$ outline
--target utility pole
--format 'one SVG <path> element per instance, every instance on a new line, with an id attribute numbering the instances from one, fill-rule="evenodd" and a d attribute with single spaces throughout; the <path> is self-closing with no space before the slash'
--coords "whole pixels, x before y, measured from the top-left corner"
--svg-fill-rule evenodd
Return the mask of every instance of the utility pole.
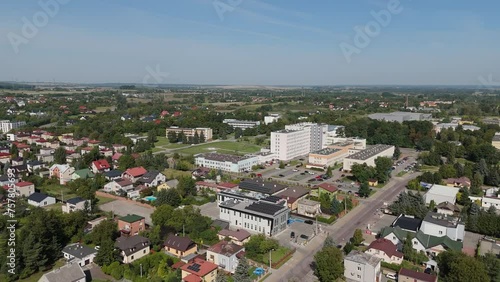
<path id="1" fill-rule="evenodd" d="M 143 275 L 142 274 L 142 262 L 140 265 L 140 273 L 141 279 Z"/>
<path id="2" fill-rule="evenodd" d="M 271 256 L 273 249 L 271 249 L 269 253 L 269 270 L 271 270 L 272 266 L 272 256 Z"/>

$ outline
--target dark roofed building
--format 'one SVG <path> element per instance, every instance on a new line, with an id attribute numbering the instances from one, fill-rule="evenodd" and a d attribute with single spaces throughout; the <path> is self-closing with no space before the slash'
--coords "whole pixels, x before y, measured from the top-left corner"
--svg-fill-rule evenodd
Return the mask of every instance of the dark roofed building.
<path id="1" fill-rule="evenodd" d="M 281 191 L 287 187 L 286 185 L 280 184 L 273 182 L 265 181 L 259 178 L 254 178 L 256 179 L 246 179 L 240 182 L 239 187 L 240 189 L 244 190 L 248 190 L 261 193 L 264 194 L 273 195 Z"/>
<path id="2" fill-rule="evenodd" d="M 402 214 L 402 215 L 398 216 L 391 226 L 394 227 L 398 226 L 399 227 L 403 230 L 415 233 L 419 230 L 422 220 L 414 217 L 408 216 Z"/>
<path id="3" fill-rule="evenodd" d="M 76 282 L 86 282 L 86 276 L 84 272 L 81 267 L 77 264 L 68 264 L 45 274 L 37 281 L 42 282 L 69 282 L 67 281 Z"/>
<path id="4" fill-rule="evenodd" d="M 276 196 L 281 197 L 281 198 L 286 200 L 289 208 L 293 211 L 293 210 L 297 210 L 298 206 L 298 200 L 303 199 L 309 194 L 309 191 L 301 187 L 289 187 L 276 194 Z"/>
<path id="5" fill-rule="evenodd" d="M 437 276 L 436 276 L 422 272 L 418 272 L 416 271 L 403 268 L 401 268 L 398 274 L 398 281 L 407 282 L 415 282 L 413 281 L 420 282 L 437 282 L 438 280 Z"/>
<path id="6" fill-rule="evenodd" d="M 125 236 L 120 237 L 116 239 L 115 246 L 117 248 L 121 251 L 121 255 L 123 259 L 122 263 L 130 263 L 150 253 L 150 243 L 149 239 L 138 235 L 129 237 Z"/>
<path id="7" fill-rule="evenodd" d="M 197 250 L 197 244 L 193 241 L 187 237 L 183 237 L 172 234 L 167 237 L 167 238 L 164 243 L 165 251 L 166 251 L 171 254 L 178 257 L 183 257 L 187 255 L 195 253 Z"/>
<path id="8" fill-rule="evenodd" d="M 68 246 L 64 247 L 62 251 L 66 260 L 71 261 L 69 262 L 74 261 L 80 265 L 82 267 L 91 263 L 92 263 L 94 258 L 97 253 L 97 250 L 81 244 L 79 243 L 73 243 L 75 244 L 66 245 Z"/>
<path id="9" fill-rule="evenodd" d="M 104 173 L 105 178 L 109 180 L 113 180 L 121 178 L 121 176 L 123 172 L 120 170 L 115 169 L 113 170 L 112 170 L 105 172 Z"/>

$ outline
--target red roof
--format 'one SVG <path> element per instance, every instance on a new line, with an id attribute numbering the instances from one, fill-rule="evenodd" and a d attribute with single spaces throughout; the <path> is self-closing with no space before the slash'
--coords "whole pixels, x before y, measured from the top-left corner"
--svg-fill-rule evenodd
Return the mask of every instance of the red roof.
<path id="1" fill-rule="evenodd" d="M 211 247 L 207 250 L 218 254 L 222 254 L 226 256 L 226 257 L 230 257 L 235 254 L 239 253 L 244 247 L 239 245 L 237 245 L 231 242 L 225 241 L 223 240 L 211 246 Z"/>
<path id="2" fill-rule="evenodd" d="M 393 244 L 390 240 L 383 238 L 379 238 L 371 243 L 368 247 L 368 249 L 374 249 L 382 251 L 388 255 L 390 257 L 395 256 L 401 258 L 403 257 L 403 253 L 397 251 L 397 246 Z"/>
<path id="3" fill-rule="evenodd" d="M 120 153 L 116 153 L 112 156 L 112 160 L 115 161 L 119 160 L 123 154 Z"/>
<path id="4" fill-rule="evenodd" d="M 218 184 L 218 187 L 228 189 L 233 189 L 239 186 L 237 185 L 239 184 L 230 183 L 226 182 L 222 182 Z"/>
<path id="5" fill-rule="evenodd" d="M 436 282 L 437 280 L 437 276 L 436 276 L 422 272 L 418 272 L 416 271 L 403 268 L 401 268 L 399 272 L 399 276 L 403 275 L 404 276 L 415 279 L 420 281 L 431 282 Z"/>
<path id="6" fill-rule="evenodd" d="M 214 270 L 215 270 L 219 267 L 215 264 L 204 260 L 197 260 L 194 262 L 186 264 L 181 267 L 182 270 L 190 273 L 195 275 L 199 277 L 203 277 Z M 198 271 L 193 271 L 195 270 L 190 269 L 193 264 L 195 264 L 195 263 L 199 265 Z M 197 280 L 200 281 L 202 280 Z"/>
<path id="7" fill-rule="evenodd" d="M 318 189 L 320 187 L 332 193 L 337 191 L 338 189 L 335 185 L 328 183 L 324 182 L 326 183 L 322 183 L 318 185 L 317 186 Z"/>
<path id="8" fill-rule="evenodd" d="M 93 166 L 94 166 L 99 170 L 106 169 L 110 168 L 110 166 L 106 159 L 100 159 L 102 160 L 98 160 L 93 162 Z"/>
<path id="9" fill-rule="evenodd" d="M 97 140 L 89 140 L 88 143 L 93 144 L 98 144 L 101 142 Z"/>
<path id="10" fill-rule="evenodd" d="M 0 151 L 0 157 L 9 157 L 10 159 L 11 155 L 10 153 L 1 153 Z"/>
<path id="11" fill-rule="evenodd" d="M 126 174 L 130 175 L 134 177 L 138 177 L 143 175 L 148 172 L 146 171 L 148 170 L 144 169 L 141 165 L 141 167 L 130 168 L 125 171 L 125 175 Z"/>
<path id="12" fill-rule="evenodd" d="M 165 117 L 163 116 L 169 115 L 169 112 L 165 110 L 161 112 L 160 116 Z"/>
<path id="13" fill-rule="evenodd" d="M 16 183 L 16 186 L 19 187 L 23 187 L 27 186 L 34 185 L 33 183 L 25 181 L 21 182 Z"/>
<path id="14" fill-rule="evenodd" d="M 183 261 L 179 261 L 175 263 L 170 267 L 173 269 L 177 269 L 181 267 L 185 264 Z"/>
<path id="15" fill-rule="evenodd" d="M 202 280 L 202 279 L 194 274 L 190 274 L 183 278 L 183 281 L 186 282 L 201 282 Z"/>

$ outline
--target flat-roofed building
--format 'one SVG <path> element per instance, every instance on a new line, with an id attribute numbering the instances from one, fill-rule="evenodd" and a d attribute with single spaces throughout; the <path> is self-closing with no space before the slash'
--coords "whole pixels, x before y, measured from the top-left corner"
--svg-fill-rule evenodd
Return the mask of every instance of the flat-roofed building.
<path id="1" fill-rule="evenodd" d="M 26 122 L 24 121 L 14 121 L 4 120 L 0 120 L 0 132 L 2 133 L 6 133 L 12 130 L 12 129 L 16 129 L 26 125 Z"/>
<path id="2" fill-rule="evenodd" d="M 459 188 L 451 187 L 442 185 L 434 184 L 431 187 L 424 196 L 424 200 L 427 206 L 428 205 L 429 205 L 433 200 L 436 205 L 441 203 L 446 202 L 453 204 L 457 203 L 456 202 L 456 197 L 459 191 Z"/>
<path id="3" fill-rule="evenodd" d="M 341 163 L 345 157 L 349 155 L 349 148 L 345 147 L 344 149 L 332 148 L 328 147 L 328 148 L 321 149 L 313 152 L 309 154 L 308 159 L 308 163 L 305 168 L 313 168 L 311 167 L 320 168 L 325 168 L 329 166 L 333 166 L 337 163 Z"/>
<path id="4" fill-rule="evenodd" d="M 439 123 L 433 126 L 436 133 L 439 133 L 441 130 L 446 129 L 450 129 L 454 130 L 459 126 L 461 126 L 463 130 L 467 130 L 474 131 L 480 130 L 480 127 L 473 125 L 462 125 L 458 123 Z"/>
<path id="5" fill-rule="evenodd" d="M 209 141 L 212 140 L 213 136 L 213 130 L 210 128 L 186 128 L 172 127 L 168 127 L 170 128 L 166 128 L 166 137 L 168 138 L 169 131 L 170 132 L 174 132 L 178 135 L 180 131 L 181 132 L 187 137 L 194 137 L 197 132 L 199 137 L 203 134 L 205 141 Z"/>
<path id="6" fill-rule="evenodd" d="M 392 158 L 394 153 L 395 147 L 391 145 L 384 145 L 378 144 L 380 145 L 375 145 L 364 150 L 355 153 L 344 158 L 343 165 L 343 171 L 350 171 L 353 164 L 361 164 L 365 163 L 369 166 L 375 166 L 375 160 L 379 157 L 383 157 Z"/>
<path id="7" fill-rule="evenodd" d="M 277 159 L 287 161 L 297 157 L 307 155 L 310 151 L 310 133 L 305 130 L 293 130 L 286 129 L 274 132 L 271 132 L 271 151 L 275 154 Z"/>
<path id="8" fill-rule="evenodd" d="M 249 128 L 253 128 L 259 125 L 260 125 L 260 121 L 248 121 L 244 120 L 228 119 L 224 119 L 223 122 L 224 123 L 234 128 L 240 128 L 244 130 L 245 129 Z"/>
<path id="9" fill-rule="evenodd" d="M 204 154 L 200 154 L 195 156 L 195 164 L 200 167 L 204 167 L 212 169 L 230 172 L 240 172 L 251 171 L 253 166 L 258 165 L 258 157 L 249 155 L 250 156 L 241 156 L 224 154 L 214 153 L 208 153 Z"/>
<path id="10" fill-rule="evenodd" d="M 398 122 L 402 123 L 404 121 L 418 121 L 429 120 L 432 118 L 432 114 L 415 113 L 409 112 L 394 112 L 390 113 L 376 113 L 368 115 L 369 118 L 372 119 L 384 121 L 394 122 Z"/>

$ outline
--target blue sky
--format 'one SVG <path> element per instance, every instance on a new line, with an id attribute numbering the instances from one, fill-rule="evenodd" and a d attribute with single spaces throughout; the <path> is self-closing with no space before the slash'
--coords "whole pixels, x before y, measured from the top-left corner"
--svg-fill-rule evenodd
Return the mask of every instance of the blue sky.
<path id="1" fill-rule="evenodd" d="M 130 83 L 155 82 L 148 70 L 157 68 L 169 76 L 162 76 L 160 83 L 228 84 L 243 85 L 284 85 L 401 84 L 477 85 L 479 77 L 492 76 L 494 81 L 500 81 L 500 18 L 498 14 L 500 2 L 492 0 L 477 1 L 455 0 L 400 0 L 397 9 L 389 9 L 390 0 L 329 1 L 319 0 L 180 0 L 146 1 L 43 0 L 39 2 L 68 2 L 59 6 L 58 11 L 49 17 L 46 25 L 35 24 L 38 30 L 32 34 L 23 33 L 23 17 L 33 24 L 34 15 L 43 20 L 44 10 L 37 1 L 0 1 L 0 80 L 80 82 L 126 82 Z M 369 44 L 355 44 L 356 29 L 363 30 L 369 23 L 378 25 L 380 29 L 369 38 Z M 390 22 L 379 24 L 372 14 L 381 12 L 390 15 Z M 350 46 L 358 51 L 347 59 L 340 46 Z M 226 11 L 218 13 L 216 7 Z"/>

